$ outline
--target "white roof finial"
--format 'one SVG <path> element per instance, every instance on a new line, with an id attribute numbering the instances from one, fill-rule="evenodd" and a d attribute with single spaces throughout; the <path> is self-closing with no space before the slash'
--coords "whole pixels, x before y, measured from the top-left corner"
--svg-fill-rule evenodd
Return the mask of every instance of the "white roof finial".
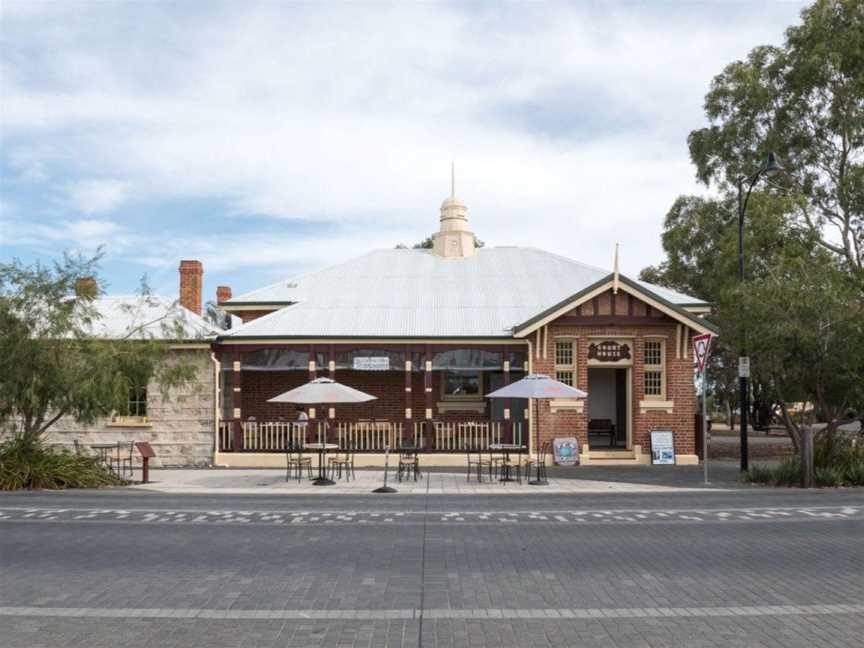
<path id="1" fill-rule="evenodd" d="M 614 267 L 613 274 L 614 272 L 613 283 L 613 294 L 617 295 L 618 290 L 619 286 L 619 244 L 617 241 L 615 244 L 614 261 L 613 265 Z"/>

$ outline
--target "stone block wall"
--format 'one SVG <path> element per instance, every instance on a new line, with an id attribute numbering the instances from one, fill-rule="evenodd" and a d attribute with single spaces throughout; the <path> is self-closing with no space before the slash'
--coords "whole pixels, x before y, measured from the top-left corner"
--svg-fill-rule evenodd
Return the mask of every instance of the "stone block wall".
<path id="1" fill-rule="evenodd" d="M 163 396 L 157 384 L 148 385 L 147 404 L 148 423 L 141 425 L 117 425 L 106 419 L 89 426 L 82 425 L 69 418 L 61 419 L 49 432 L 45 440 L 51 444 L 71 448 L 76 440 L 83 446 L 101 443 L 148 441 L 153 447 L 157 456 L 151 462 L 151 466 L 203 466 L 212 464 L 214 448 L 215 385 L 214 368 L 209 349 L 174 350 L 176 357 L 195 364 L 196 376 L 193 382 L 181 389 L 170 390 L 168 399 Z M 137 451 L 132 455 L 138 459 Z"/>

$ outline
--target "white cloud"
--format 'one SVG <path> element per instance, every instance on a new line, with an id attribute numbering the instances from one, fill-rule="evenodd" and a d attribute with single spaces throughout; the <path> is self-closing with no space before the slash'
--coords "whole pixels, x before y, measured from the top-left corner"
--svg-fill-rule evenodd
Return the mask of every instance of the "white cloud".
<path id="1" fill-rule="evenodd" d="M 44 174 L 44 160 L 90 179 L 67 187 L 69 198 L 85 216 L 114 211 L 134 194 L 143 200 L 217 198 L 233 213 L 330 222 L 342 225 L 302 239 L 247 231 L 178 238 L 170 231 L 147 247 L 159 254 L 146 262 L 173 266 L 179 256 L 199 255 L 221 270 L 284 264 L 325 264 L 368 249 L 421 239 L 437 226 L 437 208 L 446 192 L 449 161 L 457 161 L 457 181 L 476 233 L 489 243 L 539 246 L 600 265 L 610 264 L 614 241 L 622 241 L 622 268 L 631 273 L 659 260 L 662 218 L 677 194 L 698 190 L 686 151 L 686 134 L 703 123 L 701 103 L 711 77 L 757 44 L 780 41 L 784 27 L 795 20 L 800 4 L 723 5 L 508 5 L 505 9 L 450 5 L 297 5 L 247 3 L 222 5 L 205 15 L 168 5 L 84 5 L 59 17 L 44 12 L 13 14 L 6 31 L 20 33 L 23 47 L 35 53 L 36 80 L 16 58 L 5 57 L 0 73 L 4 99 L 0 114 L 17 157 Z"/>
<path id="2" fill-rule="evenodd" d="M 84 180 L 69 184 L 64 188 L 72 204 L 78 211 L 88 215 L 112 211 L 128 198 L 128 185 L 124 182 L 113 180 Z"/>

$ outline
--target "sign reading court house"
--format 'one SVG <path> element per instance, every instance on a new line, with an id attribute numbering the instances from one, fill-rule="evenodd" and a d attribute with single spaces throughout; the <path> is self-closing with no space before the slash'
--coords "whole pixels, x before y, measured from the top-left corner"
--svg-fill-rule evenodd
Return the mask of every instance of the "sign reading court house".
<path id="1" fill-rule="evenodd" d="M 696 463 L 692 337 L 717 330 L 706 318 L 710 306 L 698 298 L 621 275 L 616 266 L 610 271 L 531 247 L 479 247 L 469 227 L 466 205 L 451 192 L 440 208 L 439 230 L 432 235 L 431 247 L 360 250 L 355 258 L 223 300 L 220 306 L 244 322 L 219 336 L 213 347 L 222 368 L 222 428 L 232 431 L 220 437 L 222 461 L 231 466 L 230 453 L 243 451 L 243 461 L 251 463 L 256 429 L 277 429 L 279 422 L 296 420 L 297 412 L 287 403 L 267 403 L 267 396 L 288 391 L 316 377 L 327 377 L 377 397 L 369 404 L 333 405 L 322 410 L 336 441 L 349 439 L 360 452 L 382 452 L 386 444 L 409 443 L 430 452 L 462 454 L 468 449 L 485 450 L 496 444 L 526 445 L 533 454 L 538 443 L 552 451 L 553 439 L 575 439 L 583 463 L 650 463 L 651 430 L 669 430 L 677 463 Z M 534 403 L 529 418 L 525 399 L 489 399 L 485 397 L 530 373 L 541 373 L 588 393 L 587 399 L 558 398 Z"/>

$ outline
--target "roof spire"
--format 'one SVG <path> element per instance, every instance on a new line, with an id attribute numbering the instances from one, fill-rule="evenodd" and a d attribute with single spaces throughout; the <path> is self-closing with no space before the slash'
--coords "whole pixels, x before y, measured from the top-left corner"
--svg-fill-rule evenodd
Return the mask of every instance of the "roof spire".
<path id="1" fill-rule="evenodd" d="M 619 286 L 619 243 L 616 241 L 615 246 L 613 268 L 613 294 L 617 295 L 618 290 Z"/>
<path id="2" fill-rule="evenodd" d="M 451 160 L 451 196 L 450 194 L 451 199 L 455 199 L 455 163 Z"/>

